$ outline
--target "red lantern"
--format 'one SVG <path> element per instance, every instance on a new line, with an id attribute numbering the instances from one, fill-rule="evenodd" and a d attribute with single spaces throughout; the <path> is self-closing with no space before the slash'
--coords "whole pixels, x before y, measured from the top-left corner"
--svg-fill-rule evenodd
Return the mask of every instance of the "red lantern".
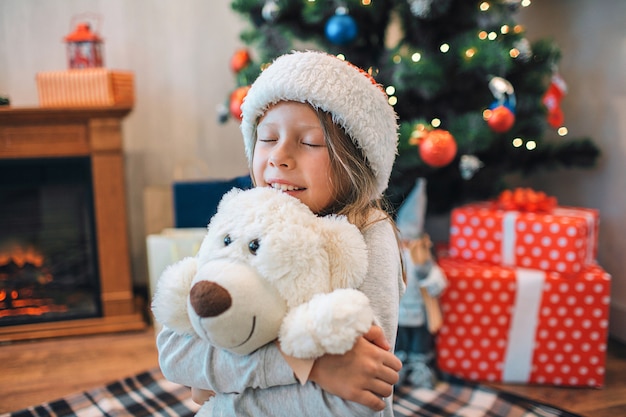
<path id="1" fill-rule="evenodd" d="M 70 69 L 101 67 L 103 66 L 103 43 L 101 38 L 96 33 L 92 32 L 89 23 L 79 23 L 76 27 L 75 31 L 71 33 L 64 38 L 67 44 L 68 65 Z"/>

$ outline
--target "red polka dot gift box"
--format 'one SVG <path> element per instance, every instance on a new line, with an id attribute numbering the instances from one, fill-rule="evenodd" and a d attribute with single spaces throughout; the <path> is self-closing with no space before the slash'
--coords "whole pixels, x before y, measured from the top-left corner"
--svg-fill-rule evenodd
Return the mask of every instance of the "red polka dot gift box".
<path id="1" fill-rule="evenodd" d="M 496 202 L 473 203 L 452 210 L 451 220 L 449 255 L 454 258 L 503 265 L 560 272 L 564 274 L 574 274 L 595 263 L 598 238 L 599 216 L 597 209 L 562 207 L 551 204 L 547 206 L 502 204 L 502 199 Z"/>
<path id="2" fill-rule="evenodd" d="M 608 331 L 608 317 L 610 293 L 610 275 L 597 265 L 587 266 L 580 273 L 566 277 L 556 272 L 484 264 L 445 257 L 438 260 L 447 277 L 450 285 L 440 298 L 444 322 L 438 334 L 436 345 L 438 367 L 442 371 L 468 380 L 552 385 L 601 387 L 604 383 L 605 365 Z"/>

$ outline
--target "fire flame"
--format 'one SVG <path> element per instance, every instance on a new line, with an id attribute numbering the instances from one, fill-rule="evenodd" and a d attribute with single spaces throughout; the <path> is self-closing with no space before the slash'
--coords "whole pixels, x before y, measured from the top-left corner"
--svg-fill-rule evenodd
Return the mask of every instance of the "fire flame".
<path id="1" fill-rule="evenodd" d="M 0 266 L 7 265 L 12 261 L 17 266 L 21 268 L 25 266 L 27 263 L 39 268 L 44 264 L 44 256 L 32 246 L 24 247 L 19 245 L 15 245 L 6 252 L 0 252 Z"/>

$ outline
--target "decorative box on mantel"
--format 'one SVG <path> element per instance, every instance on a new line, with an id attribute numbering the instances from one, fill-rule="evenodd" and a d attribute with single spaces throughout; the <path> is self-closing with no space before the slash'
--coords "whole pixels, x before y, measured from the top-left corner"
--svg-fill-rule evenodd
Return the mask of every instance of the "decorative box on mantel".
<path id="1" fill-rule="evenodd" d="M 40 107 L 90 107 L 121 106 L 132 107 L 134 103 L 134 73 L 130 71 L 113 70 L 104 68 L 86 68 L 61 71 L 39 72 L 36 76 Z"/>
<path id="2" fill-rule="evenodd" d="M 143 315 L 136 309 L 132 285 L 126 211 L 125 178 L 121 128 L 122 119 L 131 111 L 130 107 L 90 108 L 0 108 L 0 341 L 6 341 L 144 329 L 146 325 Z"/>

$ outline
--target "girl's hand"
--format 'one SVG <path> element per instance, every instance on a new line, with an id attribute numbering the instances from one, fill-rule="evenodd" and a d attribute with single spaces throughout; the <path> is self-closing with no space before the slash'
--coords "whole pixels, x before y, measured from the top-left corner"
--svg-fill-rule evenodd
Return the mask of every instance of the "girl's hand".
<path id="1" fill-rule="evenodd" d="M 309 380 L 315 382 L 323 389 L 346 400 L 356 402 L 366 406 L 376 411 L 382 411 L 385 407 L 385 403 L 382 398 L 392 395 L 393 385 L 399 381 L 398 371 L 402 368 L 402 362 L 389 351 L 391 347 L 385 338 L 382 329 L 377 326 L 372 326 L 366 334 L 359 338 L 351 350 L 342 355 L 324 355 L 316 360 L 309 376 Z"/>

